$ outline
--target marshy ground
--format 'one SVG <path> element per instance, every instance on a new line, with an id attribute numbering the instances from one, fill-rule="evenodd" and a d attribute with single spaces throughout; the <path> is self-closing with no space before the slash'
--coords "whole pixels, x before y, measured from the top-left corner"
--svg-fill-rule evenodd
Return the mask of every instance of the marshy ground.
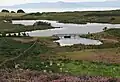
<path id="1" fill-rule="evenodd" d="M 10 23 L 5 23 L 1 20 L 5 19 L 4 17 L 0 15 L 1 16 L 0 29 L 0 33 L 4 35 L 4 36 L 0 36 L 0 69 L 1 67 L 0 80 L 2 82 L 9 82 L 7 81 L 14 82 L 47 82 L 74 82 L 87 82 L 119 82 L 120 74 L 120 42 L 120 29 L 118 28 L 111 29 L 107 29 L 102 32 L 98 33 L 92 33 L 85 35 L 81 35 L 79 36 L 93 39 L 97 39 L 103 42 L 103 44 L 99 45 L 87 45 L 79 44 L 71 46 L 62 47 L 58 45 L 59 44 L 52 42 L 54 41 L 52 37 L 40 37 L 18 36 L 11 36 L 7 37 L 3 34 L 7 33 L 27 31 L 39 29 L 39 30 L 44 29 L 52 28 L 51 26 L 47 25 L 41 25 L 34 27 L 35 26 L 14 25 Z M 15 16 L 10 16 L 6 19 L 10 18 L 13 19 L 46 19 L 57 20 L 60 22 L 78 23 L 85 22 L 99 22 L 103 21 L 105 23 L 120 23 L 119 18 L 118 12 L 114 11 L 106 11 L 104 12 L 100 12 L 98 15 L 98 12 L 75 12 L 53 13 L 46 13 L 38 15 L 32 14 L 26 14 Z M 115 13 L 110 14 L 108 13 L 113 12 Z M 104 15 L 104 18 L 100 17 Z M 80 18 L 83 17 L 83 19 L 77 19 Z M 90 13 L 94 13 L 93 15 Z M 79 21 L 77 22 L 74 21 Z"/>

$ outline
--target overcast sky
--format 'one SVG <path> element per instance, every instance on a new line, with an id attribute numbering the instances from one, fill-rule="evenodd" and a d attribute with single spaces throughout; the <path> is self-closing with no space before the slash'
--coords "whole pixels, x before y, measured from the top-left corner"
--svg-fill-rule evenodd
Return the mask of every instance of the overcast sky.
<path id="1" fill-rule="evenodd" d="M 106 1 L 106 0 L 0 0 L 0 6 L 16 5 L 16 4 L 24 4 L 24 3 L 38 3 L 38 2 L 57 2 L 57 1 L 64 1 L 64 2 L 99 2 L 99 1 Z M 108 0 L 111 1 L 111 0 Z M 112 1 L 113 1 L 113 0 Z"/>

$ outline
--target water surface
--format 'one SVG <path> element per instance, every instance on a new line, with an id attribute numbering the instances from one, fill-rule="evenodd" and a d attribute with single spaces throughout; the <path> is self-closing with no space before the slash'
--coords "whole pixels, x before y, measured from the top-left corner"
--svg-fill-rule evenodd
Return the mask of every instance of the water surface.
<path id="1" fill-rule="evenodd" d="M 19 20 L 17 21 L 13 21 L 13 24 L 18 24 L 29 25 L 33 25 L 35 22 L 40 21 L 52 23 L 50 24 L 54 27 L 63 27 L 61 28 L 50 29 L 44 30 L 38 30 L 30 32 L 29 31 L 30 36 L 51 36 L 55 34 L 87 34 L 88 32 L 93 33 L 104 31 L 103 30 L 104 27 L 111 28 L 120 28 L 120 24 L 109 24 L 95 23 L 80 24 L 69 24 L 59 23 L 56 21 L 41 20 Z"/>
<path id="2" fill-rule="evenodd" d="M 75 44 L 79 44 L 92 45 L 99 45 L 103 43 L 98 40 L 94 40 L 83 38 L 82 38 L 72 39 L 74 38 L 70 39 L 66 38 L 68 39 L 61 39 L 53 42 L 57 42 L 60 43 L 60 46 L 70 46 Z"/>
<path id="3" fill-rule="evenodd" d="M 50 24 L 54 27 L 63 27 L 61 28 L 50 29 L 44 30 L 39 30 L 28 32 L 25 33 L 29 33 L 30 36 L 51 36 L 57 34 L 87 34 L 88 32 L 90 33 L 94 33 L 103 31 L 104 27 L 111 28 L 120 28 L 120 24 L 109 24 L 95 23 L 79 24 L 70 24 L 58 23 L 57 21 L 41 20 L 17 20 L 12 22 L 14 23 L 12 24 L 18 24 L 29 25 L 33 25 L 35 22 L 40 21 L 52 23 Z M 55 41 L 58 42 L 62 45 L 61 46 L 69 45 L 78 44 L 82 43 L 80 44 L 91 45 L 98 45 L 102 44 L 100 41 L 96 40 L 94 40 L 82 38 L 78 37 L 80 38 L 70 39 L 62 39 Z"/>

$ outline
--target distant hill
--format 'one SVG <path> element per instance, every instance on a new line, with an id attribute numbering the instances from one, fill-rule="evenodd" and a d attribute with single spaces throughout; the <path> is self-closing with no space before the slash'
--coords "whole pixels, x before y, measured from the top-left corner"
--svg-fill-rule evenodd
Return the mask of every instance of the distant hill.
<path id="1" fill-rule="evenodd" d="M 60 2 L 62 1 L 58 2 L 48 2 L 34 3 L 30 3 L 17 5 L 11 6 L 0 6 L 0 8 L 75 8 L 90 7 L 120 7 L 120 1 L 118 0 L 116 1 L 112 1 L 98 2 Z"/>

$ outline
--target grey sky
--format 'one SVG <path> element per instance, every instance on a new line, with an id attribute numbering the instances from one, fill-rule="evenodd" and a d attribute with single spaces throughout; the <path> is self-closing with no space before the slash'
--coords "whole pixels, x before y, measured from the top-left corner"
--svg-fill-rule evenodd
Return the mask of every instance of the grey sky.
<path id="1" fill-rule="evenodd" d="M 64 1 L 64 2 L 101 2 L 101 1 L 106 1 L 106 0 L 0 0 L 0 6 L 16 5 L 15 4 L 24 4 L 24 3 L 38 3 L 38 2 L 57 2 L 57 1 Z M 111 0 L 108 0 L 111 1 Z M 114 0 L 114 1 L 116 1 Z M 112 0 L 113 1 L 113 0 Z"/>

